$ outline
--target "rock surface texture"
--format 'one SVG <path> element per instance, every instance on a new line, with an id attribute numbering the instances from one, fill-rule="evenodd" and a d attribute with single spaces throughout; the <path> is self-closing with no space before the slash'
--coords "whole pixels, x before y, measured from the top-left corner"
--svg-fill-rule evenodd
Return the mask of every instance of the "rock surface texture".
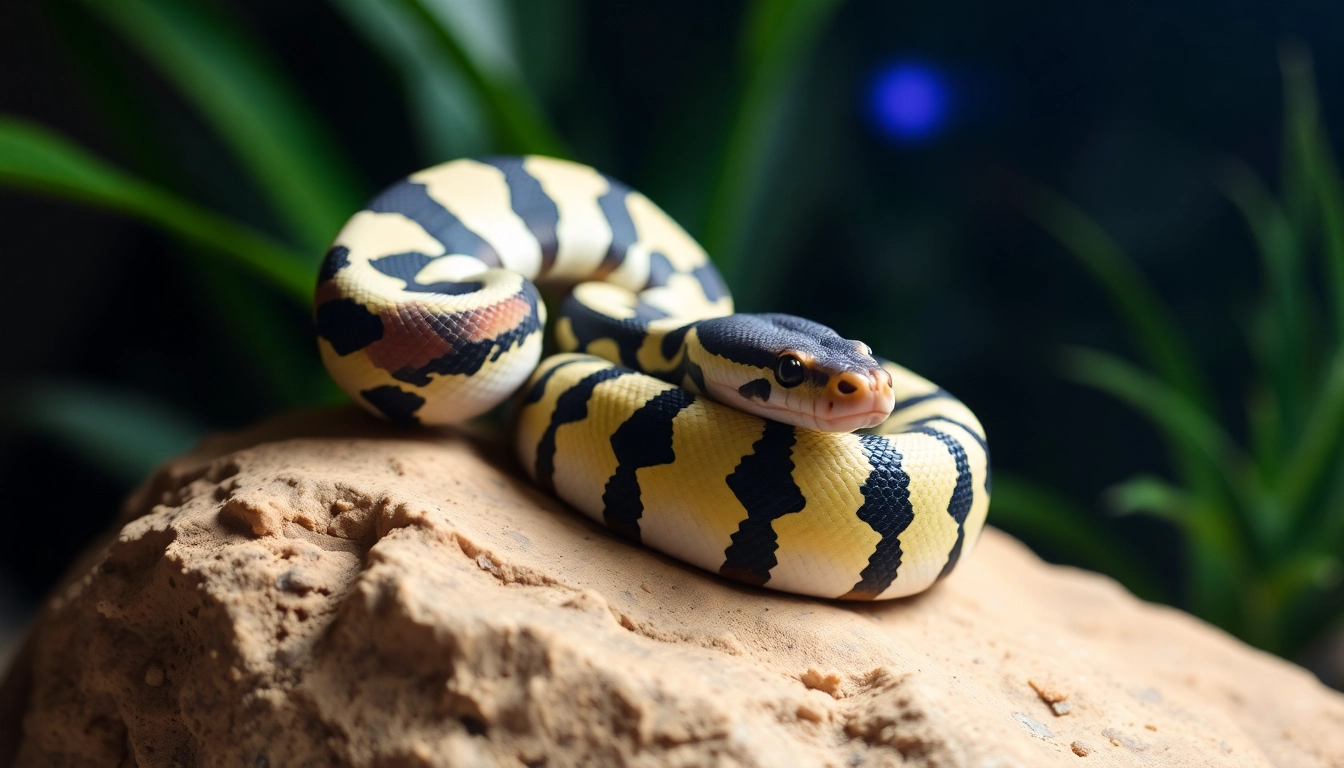
<path id="1" fill-rule="evenodd" d="M 0 693 L 4 747 L 19 766 L 740 766 L 1344 766 L 1344 700 L 1289 663 L 1262 654 L 1175 610 L 1143 604 L 1104 577 L 1044 564 L 1014 540 L 992 530 L 952 576 L 922 596 L 874 605 L 804 599 L 730 583 L 618 539 L 529 487 L 488 444 L 448 433 L 403 432 L 341 411 L 295 416 L 245 433 L 217 438 L 165 467 L 128 502 L 120 531 L 89 553 L 46 607 Z"/>

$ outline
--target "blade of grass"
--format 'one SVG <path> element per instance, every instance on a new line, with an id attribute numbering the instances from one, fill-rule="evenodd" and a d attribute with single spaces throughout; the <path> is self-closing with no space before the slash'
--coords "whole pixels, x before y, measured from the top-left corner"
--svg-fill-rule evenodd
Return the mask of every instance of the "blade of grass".
<path id="1" fill-rule="evenodd" d="M 1287 655 L 1294 640 L 1291 636 L 1310 632 L 1294 631 L 1293 626 L 1302 618 L 1290 618 L 1291 613 L 1300 613 L 1302 605 L 1319 601 L 1339 577 L 1341 564 L 1336 555 L 1302 552 L 1285 561 L 1270 571 L 1264 580 L 1252 584 L 1243 598 L 1245 637 L 1252 644 L 1280 655 Z"/>
<path id="2" fill-rule="evenodd" d="M 1311 547 L 1325 552 L 1344 553 L 1344 456 L 1337 456 L 1332 471 L 1327 474 L 1328 486 L 1321 502 L 1322 514 L 1307 517 L 1303 521 L 1304 529 L 1300 539 Z"/>
<path id="3" fill-rule="evenodd" d="M 420 145 L 427 165 L 459 157 L 480 156 L 491 152 L 491 125 L 477 94 L 454 64 L 431 39 L 430 32 L 402 9 L 385 2 L 369 2 L 365 0 L 335 0 L 335 4 L 355 30 L 362 35 L 397 68 L 411 106 Z"/>
<path id="4" fill-rule="evenodd" d="M 249 399 L 266 412 L 321 403 L 340 402 L 344 396 L 323 367 L 315 346 L 307 311 L 277 301 L 274 295 L 226 264 L 198 259 L 185 270 L 188 283 L 204 304 L 202 313 L 205 329 L 212 337 L 204 341 L 227 359 L 237 361 L 238 376 L 249 393 Z"/>
<path id="5" fill-rule="evenodd" d="M 432 42 L 446 59 L 452 62 L 465 77 L 479 96 L 480 102 L 490 114 L 500 149 L 507 152 L 539 154 L 563 158 L 571 155 L 541 107 L 522 81 L 516 70 L 486 56 L 481 48 L 464 44 L 464 38 L 471 30 L 463 30 L 460 17 L 440 11 L 431 0 L 386 0 L 389 4 L 402 10 L 417 24 L 427 31 Z"/>
<path id="6" fill-rule="evenodd" d="M 1201 453 L 1210 464 L 1218 467 L 1221 475 L 1240 485 L 1242 481 L 1237 474 L 1250 466 L 1221 426 L 1176 390 L 1137 367 L 1108 353 L 1082 348 L 1068 348 L 1064 358 L 1066 375 L 1075 381 L 1101 390 L 1129 404 L 1141 413 L 1146 415 L 1170 437 L 1187 443 Z"/>
<path id="7" fill-rule="evenodd" d="M 1190 512 L 1190 500 L 1183 490 L 1159 478 L 1142 475 L 1120 482 L 1106 491 L 1106 500 L 1116 515 L 1143 514 L 1183 525 L 1187 524 Z"/>
<path id="8" fill-rule="evenodd" d="M 32 124 L 0 115 L 0 184 L 15 186 L 129 214 L 206 248 L 209 253 L 224 257 L 272 283 L 306 307 L 311 300 L 314 273 L 295 252 L 252 229 L 198 207 L 167 192 L 121 172 L 54 133 Z"/>
<path id="9" fill-rule="evenodd" d="M 176 410 L 137 394 L 110 390 L 77 382 L 29 382 L 7 393 L 6 420 L 13 427 L 49 436 L 69 447 L 96 467 L 128 486 L 140 481 L 160 462 L 190 448 L 205 432 L 204 427 Z"/>
<path id="10" fill-rule="evenodd" d="M 770 150 L 781 110 L 790 87 L 837 6 L 840 0 L 757 0 L 749 7 L 741 45 L 742 84 L 737 108 L 727 136 L 719 171 L 711 197 L 701 239 L 732 286 L 738 286 L 743 267 L 741 250 L 752 215 L 759 205 Z"/>
<path id="11" fill-rule="evenodd" d="M 1027 190 L 1023 202 L 1025 213 L 1060 242 L 1070 254 L 1091 273 L 1123 317 L 1142 355 L 1166 382 L 1199 407 L 1207 411 L 1212 400 L 1194 364 L 1195 360 L 1177 325 L 1145 279 L 1119 246 L 1086 214 L 1055 193 L 1041 186 L 1033 186 Z"/>
<path id="12" fill-rule="evenodd" d="M 1310 197 L 1315 200 L 1322 231 L 1326 271 L 1335 329 L 1333 358 L 1316 399 L 1307 413 L 1307 428 L 1286 462 L 1281 488 L 1284 503 L 1301 524 L 1311 515 L 1308 506 L 1323 483 L 1329 482 L 1333 458 L 1338 453 L 1344 422 L 1344 191 L 1336 162 L 1327 140 L 1318 102 L 1310 58 L 1304 49 L 1289 44 L 1279 52 L 1285 95 L 1286 122 L 1298 164 L 1306 177 Z M 1344 512 L 1326 510 L 1342 517 Z"/>
<path id="13" fill-rule="evenodd" d="M 42 5 L 48 27 L 52 30 L 62 56 L 72 64 L 72 73 L 78 80 L 80 101 L 90 109 L 98 126 L 106 131 L 125 168 L 148 182 L 171 188 L 185 188 L 173 183 L 179 178 L 178 169 L 166 155 L 152 99 L 133 69 L 134 62 L 128 61 L 121 40 L 107 34 L 106 26 L 84 8 L 80 0 L 51 0 Z"/>
<path id="14" fill-rule="evenodd" d="M 237 371 L 248 391 L 262 395 L 240 398 L 266 411 L 330 400 L 331 383 L 313 349 L 307 310 L 289 302 L 253 276 L 240 272 L 236 266 L 201 254 L 179 253 L 180 271 L 174 271 L 188 281 L 183 287 L 198 296 L 203 310 L 198 316 L 204 332 L 215 336 L 202 342 L 217 346 L 225 365 Z M 76 71 L 102 124 L 111 127 L 119 154 L 129 158 L 145 181 L 176 189 L 188 188 L 187 169 L 171 160 L 164 147 L 170 140 L 160 123 L 150 117 L 154 110 L 140 83 L 133 77 L 118 40 L 106 34 L 106 29 L 75 0 L 53 0 L 47 5 L 52 27 L 63 37 L 65 55 L 78 64 Z M 200 249 L 198 245 L 176 237 L 177 249 Z"/>
<path id="15" fill-rule="evenodd" d="M 1255 381 L 1246 400 L 1250 446 L 1256 464 L 1260 469 L 1266 485 L 1272 487 L 1280 483 L 1285 451 L 1285 442 L 1280 430 L 1282 420 L 1279 416 L 1277 402 L 1266 383 Z M 1264 353 L 1253 343 L 1253 352 L 1258 364 L 1263 368 L 1268 368 L 1269 362 L 1263 359 Z"/>
<path id="16" fill-rule="evenodd" d="M 1344 349 L 1336 353 L 1326 377 L 1326 382 L 1313 409 L 1300 442 L 1285 464 L 1281 486 L 1282 502 L 1298 522 L 1309 513 L 1308 505 L 1333 467 L 1332 460 L 1344 440 Z"/>
<path id="17" fill-rule="evenodd" d="M 1258 246 L 1268 288 L 1268 305 L 1273 327 L 1273 361 L 1264 376 L 1275 384 L 1278 416 L 1284 421 L 1278 434 L 1295 441 L 1303 425 L 1304 412 L 1308 398 L 1307 383 L 1310 373 L 1305 367 L 1309 360 L 1305 346 L 1308 338 L 1306 302 L 1307 295 L 1302 283 L 1304 269 L 1298 243 L 1289 218 L 1249 167 L 1236 161 L 1227 161 L 1220 179 L 1223 191 L 1239 208 Z"/>
<path id="18" fill-rule="evenodd" d="M 1344 187 L 1320 117 L 1311 62 L 1304 50 L 1294 46 L 1285 46 L 1280 55 L 1286 102 L 1286 119 L 1297 156 L 1297 165 L 1304 169 L 1311 196 L 1316 200 L 1323 231 L 1336 343 L 1344 346 Z"/>
<path id="19" fill-rule="evenodd" d="M 1249 554 L 1256 543 L 1281 540 L 1285 521 L 1282 516 L 1268 513 L 1257 504 L 1259 486 L 1255 467 L 1241 452 L 1219 424 L 1177 390 L 1121 359 L 1098 351 L 1077 348 L 1067 351 L 1065 358 L 1065 374 L 1075 381 L 1108 393 L 1145 415 L 1158 426 L 1175 449 L 1197 457 L 1220 478 L 1239 503 L 1234 505 L 1239 513 L 1219 523 L 1222 527 L 1240 529 L 1236 538 Z"/>
<path id="20" fill-rule="evenodd" d="M 364 190 L 318 118 L 261 46 L 214 3 L 173 0 L 85 0 L 86 5 L 124 35 L 207 119 L 249 171 L 291 233 L 303 247 L 313 266 L 348 215 L 359 206 Z"/>
<path id="21" fill-rule="evenodd" d="M 1087 510 L 1083 509 L 1048 487 L 1002 472 L 995 472 L 991 520 L 996 525 L 1029 541 L 1037 542 L 1088 566 L 1111 575 L 1140 597 L 1149 600 L 1163 599 L 1163 591 L 1135 554 L 1125 546 L 1118 543 L 1114 534 L 1094 522 Z"/>

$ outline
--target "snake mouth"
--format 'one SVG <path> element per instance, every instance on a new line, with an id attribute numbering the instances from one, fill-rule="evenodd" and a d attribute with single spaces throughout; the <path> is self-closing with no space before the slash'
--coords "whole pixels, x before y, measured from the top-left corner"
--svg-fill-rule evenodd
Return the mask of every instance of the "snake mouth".
<path id="1" fill-rule="evenodd" d="M 843 416 L 826 418 L 814 416 L 815 426 L 808 426 L 812 429 L 829 432 L 848 432 L 875 427 L 883 422 L 890 414 L 891 409 L 876 408 L 868 412 L 849 414 Z"/>
<path id="2" fill-rule="evenodd" d="M 815 431 L 830 432 L 847 432 L 874 427 L 883 422 L 890 414 L 894 406 L 894 400 L 889 391 L 875 388 L 861 401 L 837 402 L 823 398 L 807 403 L 781 403 L 753 401 L 746 405 L 738 405 L 740 409 L 768 419 Z"/>
<path id="3" fill-rule="evenodd" d="M 880 407 L 862 412 L 831 416 L 823 416 L 816 413 L 796 410 L 789 408 L 755 404 L 751 411 L 762 417 L 810 430 L 825 432 L 849 432 L 874 427 L 886 420 L 891 411 L 890 407 L 884 409 Z"/>

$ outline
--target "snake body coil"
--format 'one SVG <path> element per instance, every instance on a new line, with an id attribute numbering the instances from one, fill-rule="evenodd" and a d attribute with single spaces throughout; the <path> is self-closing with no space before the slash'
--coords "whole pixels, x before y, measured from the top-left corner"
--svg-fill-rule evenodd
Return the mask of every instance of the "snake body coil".
<path id="1" fill-rule="evenodd" d="M 972 412 L 944 390 L 820 325 L 788 315 L 733 315 L 730 295 L 701 247 L 646 197 L 584 165 L 539 157 L 453 161 L 412 175 L 375 197 L 339 234 L 318 275 L 315 316 L 322 358 L 338 384 L 363 407 L 394 421 L 443 424 L 478 416 L 519 391 L 515 445 L 522 464 L 538 484 L 628 538 L 727 577 L 788 592 L 845 599 L 884 599 L 922 591 L 951 570 L 980 534 L 989 505 L 989 458 L 982 428 Z M 541 360 L 546 309 L 537 286 L 566 294 L 553 331 L 562 353 Z"/>

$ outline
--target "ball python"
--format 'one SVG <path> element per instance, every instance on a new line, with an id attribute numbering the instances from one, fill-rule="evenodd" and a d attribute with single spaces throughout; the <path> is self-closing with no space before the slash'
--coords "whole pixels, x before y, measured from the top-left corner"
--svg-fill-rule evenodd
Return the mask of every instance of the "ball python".
<path id="1" fill-rule="evenodd" d="M 729 579 L 794 593 L 856 601 L 916 594 L 950 572 L 979 536 L 989 505 L 990 475 L 986 437 L 975 415 L 948 392 L 820 324 L 783 314 L 734 314 L 730 293 L 702 247 L 647 197 L 589 167 L 558 159 L 532 156 L 456 160 L 413 174 L 378 195 L 344 225 L 322 263 L 315 298 L 315 323 L 322 359 L 340 388 L 369 411 L 394 421 L 438 425 L 470 420 L 514 396 L 515 449 L 522 466 L 536 483 L 622 536 Z M 560 302 L 553 333 L 559 352 L 542 359 L 546 309 L 541 290 Z"/>

